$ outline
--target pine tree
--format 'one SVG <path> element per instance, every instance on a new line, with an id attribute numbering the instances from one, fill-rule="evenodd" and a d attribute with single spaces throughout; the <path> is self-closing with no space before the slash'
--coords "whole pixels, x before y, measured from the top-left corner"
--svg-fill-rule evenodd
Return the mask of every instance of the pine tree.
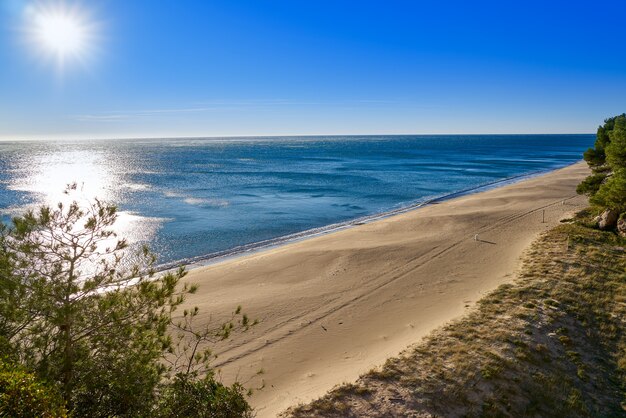
<path id="1" fill-rule="evenodd" d="M 200 344 L 226 338 L 236 329 L 246 329 L 251 325 L 238 308 L 231 320 L 215 329 L 193 330 L 191 320 L 197 313 L 197 308 L 180 315 L 183 320 L 175 320 L 175 311 L 197 287 L 181 282 L 186 273 L 183 268 L 156 276 L 154 270 L 155 256 L 145 248 L 137 253 L 130 251 L 126 241 L 117 237 L 113 229 L 118 214 L 114 206 L 97 200 L 82 206 L 76 201 L 51 208 L 47 206 L 13 219 L 12 226 L 0 226 L 0 354 L 31 371 L 40 379 L 52 383 L 61 394 L 67 408 L 73 416 L 154 416 L 160 393 L 172 393 L 174 382 L 194 384 L 202 379 L 212 381 L 213 386 L 237 401 L 244 412 L 249 410 L 240 386 L 226 387 L 214 381 L 210 370 L 208 348 L 198 349 Z M 137 262 L 127 266 L 129 252 Z M 165 361 L 172 358 L 184 359 L 175 363 Z M 212 399 L 216 393 L 202 393 Z M 174 345 L 172 336 L 180 335 Z M 69 187 L 66 193 L 72 193 L 75 187 Z"/>

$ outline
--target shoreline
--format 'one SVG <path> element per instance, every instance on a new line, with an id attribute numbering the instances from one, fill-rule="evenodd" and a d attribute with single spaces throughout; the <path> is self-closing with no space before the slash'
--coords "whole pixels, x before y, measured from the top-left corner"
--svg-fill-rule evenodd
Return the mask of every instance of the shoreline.
<path id="1" fill-rule="evenodd" d="M 495 189 L 527 180 L 578 164 L 585 160 L 578 160 L 558 167 L 540 170 L 501 179 L 434 197 L 422 201 L 417 200 L 393 209 L 319 227 L 313 228 L 252 243 L 240 245 L 229 249 L 203 255 L 178 260 L 157 265 L 155 270 L 158 274 L 184 267 L 189 270 L 205 267 L 226 261 L 293 243 L 355 227 L 420 209 L 424 207 L 464 196 Z"/>
<path id="2" fill-rule="evenodd" d="M 198 326 L 217 324 L 239 305 L 253 318 L 261 322 L 247 332 L 211 347 L 218 357 L 213 364 L 226 384 L 239 381 L 251 389 L 266 386 L 249 399 L 261 418 L 273 416 L 288 407 L 320 396 L 337 384 L 350 381 L 415 343 L 434 329 L 463 314 L 486 293 L 514 278 L 520 256 L 539 233 L 559 223 L 560 219 L 586 206 L 588 199 L 575 193 L 575 187 L 588 173 L 587 165 L 581 162 L 531 178 L 478 193 L 468 194 L 353 227 L 244 255 L 190 271 L 184 281 L 199 284 L 198 292 L 190 296 L 185 306 L 199 306 Z"/>

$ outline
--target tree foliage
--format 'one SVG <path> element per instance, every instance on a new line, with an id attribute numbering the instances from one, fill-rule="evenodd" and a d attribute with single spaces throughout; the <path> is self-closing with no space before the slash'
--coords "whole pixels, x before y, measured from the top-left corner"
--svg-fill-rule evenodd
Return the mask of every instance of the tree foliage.
<path id="1" fill-rule="evenodd" d="M 12 226 L 0 226 L 0 352 L 58 389 L 69 411 L 76 417 L 154 416 L 159 394 L 168 392 L 167 385 L 182 381 L 194 385 L 201 375 L 222 389 L 221 384 L 212 380 L 208 343 L 228 337 L 233 330 L 246 330 L 250 324 L 239 308 L 228 323 L 198 331 L 193 329 L 191 321 L 198 311 L 185 312 L 179 321 L 174 320 L 176 310 L 196 288 L 181 281 L 186 273 L 181 269 L 156 276 L 154 269 L 155 257 L 145 248 L 134 255 L 135 263 L 129 264 L 128 242 L 117 237 L 112 227 L 117 217 L 116 208 L 98 200 L 82 205 L 75 200 L 67 204 L 60 203 L 54 208 L 46 206 L 13 219 Z M 172 340 L 172 329 L 182 336 Z M 71 194 L 75 187 L 69 187 L 66 193 Z M 214 389 L 206 394 L 214 397 Z"/>
<path id="2" fill-rule="evenodd" d="M 606 119 L 604 125 L 599 127 L 594 147 L 584 152 L 584 158 L 594 173 L 585 179 L 577 188 L 577 193 L 589 195 L 592 204 L 602 209 L 611 209 L 622 213 L 626 212 L 626 113 L 621 115 Z"/>
<path id="3" fill-rule="evenodd" d="M 595 195 L 591 197 L 590 202 L 595 205 L 605 208 L 609 208 L 617 211 L 620 213 L 626 213 L 626 174 L 624 171 L 620 171 L 609 178 L 602 186 Z"/>
<path id="4" fill-rule="evenodd" d="M 610 142 L 605 146 L 606 162 L 614 172 L 621 170 L 626 169 L 626 115 L 622 115 L 615 118 L 614 127 L 609 133 Z"/>
<path id="5" fill-rule="evenodd" d="M 40 381 L 31 373 L 29 373 L 22 368 L 4 360 L 0 360 L 0 417 L 25 418 L 35 417 L 50 418 L 63 418 L 67 417 L 67 412 L 60 394 L 54 389 Z"/>
<path id="6" fill-rule="evenodd" d="M 199 379 L 190 379 L 182 374 L 177 376 L 164 390 L 160 398 L 158 407 L 155 413 L 155 417 L 164 418 L 184 418 L 188 417 L 209 418 L 239 418 L 252 417 L 252 411 L 245 398 L 245 390 L 240 384 L 236 383 L 229 387 L 217 383 L 211 374 Z"/>
<path id="7" fill-rule="evenodd" d="M 606 162 L 606 155 L 605 150 L 611 141 L 610 135 L 614 128 L 617 119 L 625 117 L 626 115 L 622 113 L 622 115 L 606 119 L 605 118 L 604 125 L 598 127 L 597 131 L 596 140 L 594 144 L 594 148 L 589 148 L 584 154 L 584 158 L 594 171 L 603 167 Z"/>
<path id="8" fill-rule="evenodd" d="M 604 182 L 608 175 L 604 173 L 594 173 L 586 178 L 578 185 L 576 190 L 578 194 L 584 194 L 590 196 L 592 196 L 596 194 Z"/>

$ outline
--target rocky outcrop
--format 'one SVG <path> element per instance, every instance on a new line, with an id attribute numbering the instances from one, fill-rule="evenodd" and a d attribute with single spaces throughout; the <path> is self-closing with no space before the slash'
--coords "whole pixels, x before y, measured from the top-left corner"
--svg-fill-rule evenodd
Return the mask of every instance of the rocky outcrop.
<path id="1" fill-rule="evenodd" d="M 625 217 L 621 217 L 617 222 L 617 229 L 620 236 L 625 237 L 626 237 L 626 219 Z"/>
<path id="2" fill-rule="evenodd" d="M 620 213 L 612 209 L 607 209 L 600 215 L 600 219 L 598 223 L 598 227 L 602 230 L 608 230 L 614 228 L 617 224 L 618 218 Z"/>

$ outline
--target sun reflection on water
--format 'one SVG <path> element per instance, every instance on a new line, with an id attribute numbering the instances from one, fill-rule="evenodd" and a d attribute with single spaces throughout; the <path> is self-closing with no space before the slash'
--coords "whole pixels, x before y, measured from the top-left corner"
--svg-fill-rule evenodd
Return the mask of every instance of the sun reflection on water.
<path id="1" fill-rule="evenodd" d="M 50 147 L 12 161 L 9 170 L 11 174 L 6 187 L 10 190 L 26 193 L 29 197 L 23 205 L 10 207 L 7 212 L 13 215 L 18 215 L 29 209 L 34 209 L 41 205 L 55 206 L 60 202 L 67 204 L 76 199 L 80 205 L 86 205 L 96 199 L 119 206 L 123 203 L 125 191 L 138 189 L 145 186 L 129 183 L 126 178 L 128 172 L 133 170 L 129 163 L 120 158 L 119 153 L 109 153 L 102 151 L 69 149 L 61 147 Z M 151 242 L 163 221 L 162 219 L 146 217 L 129 211 L 120 210 L 114 229 L 120 238 L 125 238 L 131 244 Z M 68 184 L 76 184 L 76 191 L 69 194 L 64 193 Z"/>
<path id="2" fill-rule="evenodd" d="M 76 183 L 78 192 L 81 199 L 92 199 L 97 198 L 107 201 L 115 201 L 115 193 L 112 188 L 112 184 L 119 184 L 121 176 L 112 169 L 111 164 L 103 160 L 102 155 L 81 151 L 74 150 L 32 155 L 15 170 L 16 175 L 9 187 L 13 190 L 27 192 L 38 196 L 39 203 L 52 205 L 58 202 L 64 202 L 68 200 L 68 196 L 62 192 L 68 184 Z"/>

